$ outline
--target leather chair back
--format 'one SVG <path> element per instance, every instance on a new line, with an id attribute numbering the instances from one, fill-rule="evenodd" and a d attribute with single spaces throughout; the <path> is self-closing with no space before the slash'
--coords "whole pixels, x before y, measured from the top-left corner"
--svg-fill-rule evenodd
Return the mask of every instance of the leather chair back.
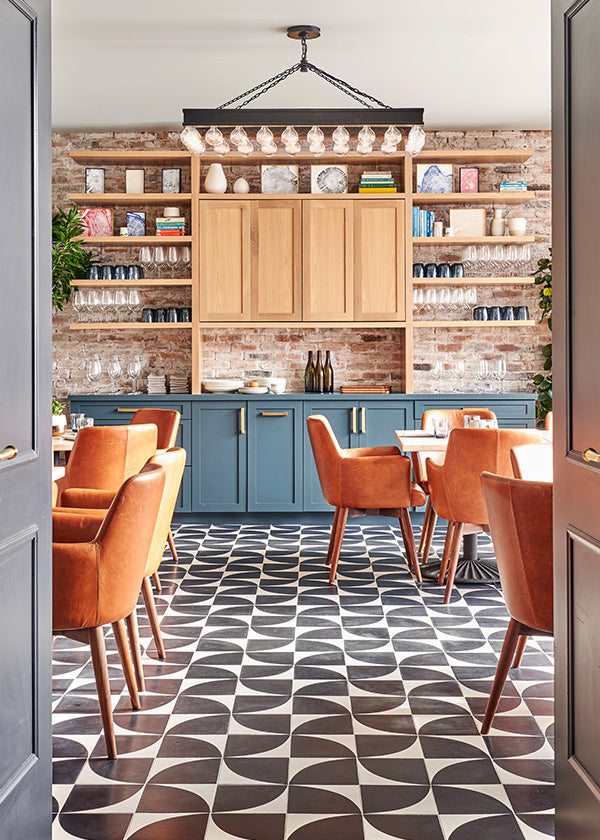
<path id="1" fill-rule="evenodd" d="M 165 475 L 165 481 L 158 514 L 154 528 L 146 566 L 144 576 L 153 575 L 158 569 L 162 559 L 184 471 L 186 459 L 186 451 L 182 448 L 172 448 L 163 453 L 158 453 L 150 459 L 149 464 L 156 465 L 163 468 Z"/>
<path id="2" fill-rule="evenodd" d="M 341 462 L 343 454 L 328 419 L 322 415 L 312 415 L 307 418 L 307 427 L 323 495 L 327 503 L 336 507 L 341 506 Z"/>
<path id="3" fill-rule="evenodd" d="M 546 414 L 545 421 L 545 427 L 544 425 L 545 430 L 550 432 L 551 434 L 553 430 L 553 413 L 554 412 L 550 411 Z"/>
<path id="4" fill-rule="evenodd" d="M 505 601 L 511 617 L 532 629 L 552 633 L 553 629 L 552 485 L 545 482 L 525 481 L 484 472 L 481 477 L 482 492 L 486 508 Z"/>
<path id="5" fill-rule="evenodd" d="M 512 447 L 510 455 L 512 469 L 514 477 L 528 481 L 553 482 L 553 448 L 551 444 L 543 443 Z"/>
<path id="6" fill-rule="evenodd" d="M 94 539 L 84 543 L 53 543 L 53 627 L 57 630 L 81 629 L 115 622 L 131 614 L 137 602 L 165 482 L 165 472 L 159 465 L 149 464 L 138 474 L 128 478 L 118 491 Z"/>
<path id="7" fill-rule="evenodd" d="M 130 421 L 130 425 L 145 424 L 154 424 L 157 428 L 157 444 L 156 448 L 159 450 L 166 450 L 175 447 L 178 429 L 180 422 L 180 414 L 177 410 L 150 408 L 142 408 L 137 410 Z"/>
<path id="8" fill-rule="evenodd" d="M 487 517 L 481 491 L 480 476 L 483 471 L 508 476 L 512 475 L 510 452 L 513 446 L 543 442 L 540 433 L 533 429 L 464 429 L 456 428 L 450 434 L 444 464 L 440 466 L 427 459 L 427 468 L 429 489 L 436 513 L 443 518 L 452 521 L 487 526 Z"/>

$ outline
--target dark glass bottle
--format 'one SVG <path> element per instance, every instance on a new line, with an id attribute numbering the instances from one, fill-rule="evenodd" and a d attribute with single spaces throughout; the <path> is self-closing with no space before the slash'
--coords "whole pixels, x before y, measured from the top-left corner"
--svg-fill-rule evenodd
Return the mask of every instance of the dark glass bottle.
<path id="1" fill-rule="evenodd" d="M 334 393 L 334 376 L 330 356 L 330 352 L 328 349 L 326 352 L 325 364 L 323 368 L 323 393 Z"/>
<path id="2" fill-rule="evenodd" d="M 317 352 L 317 359 L 315 367 L 314 384 L 313 390 L 316 392 L 321 393 L 323 392 L 323 367 L 321 359 L 321 352 L 319 349 Z"/>
<path id="3" fill-rule="evenodd" d="M 314 385 L 315 383 L 315 367 L 313 359 L 313 351 L 308 351 L 308 361 L 305 370 L 304 379 L 305 377 L 305 392 L 313 392 L 315 389 Z"/>

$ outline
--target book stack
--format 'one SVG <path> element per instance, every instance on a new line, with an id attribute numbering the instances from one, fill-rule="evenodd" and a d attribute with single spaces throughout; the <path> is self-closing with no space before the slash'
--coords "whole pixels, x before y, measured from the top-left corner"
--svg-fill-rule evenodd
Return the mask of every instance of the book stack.
<path id="1" fill-rule="evenodd" d="M 397 186 L 390 170 L 386 171 L 363 171 L 359 185 L 359 193 L 397 193 Z"/>
<path id="2" fill-rule="evenodd" d="M 147 378 L 147 390 L 148 394 L 166 394 L 166 380 L 165 375 L 157 375 L 149 374 Z"/>
<path id="3" fill-rule="evenodd" d="M 187 375 L 181 375 L 171 374 L 169 377 L 169 392 L 172 394 L 184 394 L 189 393 L 189 383 Z"/>
<path id="4" fill-rule="evenodd" d="M 413 206 L 412 229 L 412 233 L 413 237 L 428 237 L 433 236 L 433 227 L 435 220 L 435 212 L 428 210 L 423 210 L 417 206 Z"/>
<path id="5" fill-rule="evenodd" d="M 157 217 L 156 222 L 156 236 L 183 236 L 185 232 L 185 217 L 177 216 L 170 216 L 168 217 Z"/>
<path id="6" fill-rule="evenodd" d="M 527 184 L 525 180 L 503 180 L 500 184 L 500 191 L 527 191 Z"/>

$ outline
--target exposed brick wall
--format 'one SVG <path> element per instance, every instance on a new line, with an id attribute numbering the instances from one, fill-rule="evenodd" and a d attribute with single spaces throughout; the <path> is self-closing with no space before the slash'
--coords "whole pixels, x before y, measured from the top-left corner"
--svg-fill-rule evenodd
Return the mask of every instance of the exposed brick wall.
<path id="1" fill-rule="evenodd" d="M 401 391 L 400 371 L 404 354 L 404 334 L 402 330 L 285 328 L 205 329 L 203 346 L 206 371 L 249 378 L 259 373 L 286 376 L 289 390 L 301 390 L 308 349 L 331 349 L 337 385 L 379 381 Z M 54 392 L 57 397 L 91 391 L 83 370 L 86 355 L 98 353 L 105 369 L 111 355 L 118 355 L 123 363 L 134 354 L 141 355 L 144 373 L 183 373 L 191 371 L 191 338 L 188 332 L 69 331 L 68 323 L 78 319 L 69 303 L 63 313 L 55 313 L 53 333 L 55 369 Z M 436 387 L 431 374 L 431 364 L 438 354 L 446 354 L 450 362 L 459 356 L 467 361 L 467 373 L 459 389 L 473 390 L 475 366 L 480 358 L 507 358 L 508 370 L 505 390 L 531 390 L 531 376 L 542 367 L 541 346 L 548 340 L 546 326 L 518 329 L 416 329 L 414 336 L 415 391 L 431 392 Z M 496 189 L 503 177 L 521 173 L 535 192 L 535 200 L 523 206 L 508 207 L 506 215 L 526 216 L 529 231 L 537 236 L 530 271 L 538 257 L 546 255 L 550 239 L 550 131 L 482 131 L 478 132 L 428 132 L 426 148 L 533 148 L 536 154 L 525 165 L 480 166 L 480 190 Z M 84 191 L 85 168 L 68 158 L 70 149 L 171 149 L 180 147 L 178 133 L 74 133 L 53 135 L 53 207 L 69 207 L 68 193 Z M 533 288 L 495 287 L 477 290 L 481 304 L 525 303 L 537 318 L 537 295 Z M 175 288 L 167 290 L 141 289 L 142 305 L 190 305 L 190 289 Z M 458 261 L 463 257 L 461 248 L 420 248 L 415 250 L 415 261 Z M 225 166 L 230 189 L 236 177 L 246 176 L 253 192 L 260 190 L 260 166 L 250 163 L 242 167 Z M 138 262 L 137 248 L 99 250 L 100 262 Z M 106 190 L 116 191 L 124 189 L 124 167 L 106 166 Z M 160 167 L 146 167 L 146 191 L 160 191 Z M 300 166 L 300 191 L 310 191 L 310 167 Z M 115 228 L 125 223 L 126 207 L 115 208 Z M 108 393 L 113 387 L 104 372 L 98 391 Z M 148 232 L 159 209 L 147 207 Z M 189 189 L 189 170 L 182 169 L 182 191 Z M 350 169 L 351 189 L 360 170 Z M 128 386 L 124 379 L 119 388 L 124 392 Z M 437 218 L 444 218 L 442 210 L 437 208 Z"/>

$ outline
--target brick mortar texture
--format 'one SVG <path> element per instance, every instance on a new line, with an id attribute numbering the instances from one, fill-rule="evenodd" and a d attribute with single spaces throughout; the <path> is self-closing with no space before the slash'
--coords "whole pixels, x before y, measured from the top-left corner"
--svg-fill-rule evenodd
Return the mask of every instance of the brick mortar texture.
<path id="1" fill-rule="evenodd" d="M 289 390 L 301 390 L 308 349 L 331 349 L 336 385 L 368 383 L 390 384 L 396 391 L 405 389 L 400 374 L 406 349 L 402 329 L 292 328 L 205 329 L 203 339 L 204 373 L 249 378 L 260 374 L 286 376 Z M 69 331 L 69 323 L 79 318 L 68 303 L 63 313 L 55 313 L 53 321 L 54 395 L 62 399 L 70 393 L 88 393 L 91 387 L 85 376 L 85 358 L 97 353 L 104 368 L 99 393 L 115 390 L 105 373 L 110 356 L 118 355 L 123 364 L 136 353 L 141 356 L 144 376 L 150 373 L 178 374 L 191 372 L 191 336 L 189 332 Z M 508 370 L 505 391 L 530 391 L 532 377 L 542 366 L 541 348 L 549 339 L 546 325 L 522 328 L 417 328 L 414 332 L 414 391 L 427 393 L 437 390 L 431 371 L 435 358 L 465 359 L 466 377 L 456 385 L 462 391 L 475 391 L 475 372 L 480 359 L 506 358 Z M 480 165 L 480 190 L 496 190 L 501 179 L 519 175 L 525 178 L 535 197 L 524 206 L 506 206 L 505 216 L 525 216 L 529 230 L 536 238 L 528 273 L 534 270 L 537 259 L 547 255 L 551 234 L 551 136 L 549 131 L 428 131 L 427 149 L 466 149 L 533 148 L 534 156 L 525 164 Z M 59 133 L 53 135 L 53 209 L 70 207 L 68 193 L 84 191 L 85 167 L 69 159 L 69 151 L 95 149 L 181 149 L 177 132 Z M 478 287 L 478 304 L 526 304 L 537 321 L 537 293 L 535 287 Z M 177 287 L 170 289 L 140 289 L 142 305 L 190 305 L 191 290 Z M 464 256 L 461 247 L 435 248 L 415 247 L 414 261 L 458 261 Z M 253 193 L 260 190 L 260 166 L 250 163 L 234 167 L 224 164 L 230 190 L 235 177 L 247 177 Z M 139 262 L 137 248 L 97 249 L 100 262 Z M 107 192 L 124 190 L 124 167 L 105 164 Z M 146 191 L 160 191 L 160 167 L 146 167 Z M 310 191 L 310 171 L 308 165 L 300 168 L 300 190 Z M 125 223 L 126 207 L 116 207 L 115 228 Z M 160 209 L 146 206 L 148 231 Z M 189 168 L 182 167 L 182 191 L 189 191 Z M 124 378 L 116 384 L 119 392 L 127 392 L 128 384 Z M 444 219 L 447 208 L 434 208 L 438 219 Z M 351 189 L 360 170 L 350 169 Z M 492 214 L 488 206 L 488 224 Z"/>

